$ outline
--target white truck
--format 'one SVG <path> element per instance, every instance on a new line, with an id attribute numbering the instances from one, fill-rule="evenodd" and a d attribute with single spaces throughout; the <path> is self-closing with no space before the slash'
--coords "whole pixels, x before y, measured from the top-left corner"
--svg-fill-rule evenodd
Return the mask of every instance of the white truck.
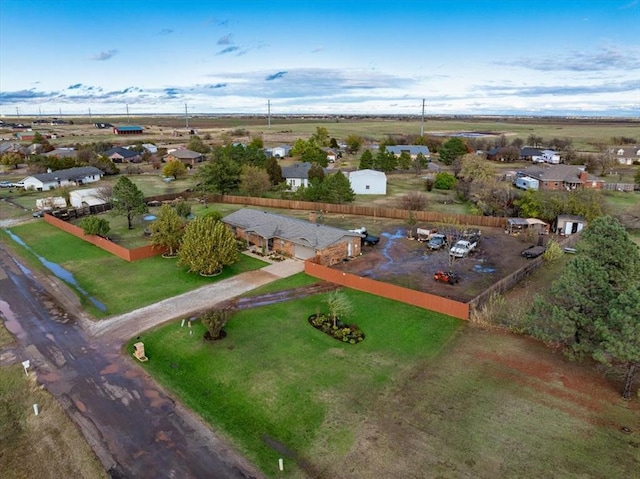
<path id="1" fill-rule="evenodd" d="M 458 240 L 449 251 L 450 256 L 460 258 L 468 256 L 477 246 L 477 241 L 473 242 L 466 240 Z"/>

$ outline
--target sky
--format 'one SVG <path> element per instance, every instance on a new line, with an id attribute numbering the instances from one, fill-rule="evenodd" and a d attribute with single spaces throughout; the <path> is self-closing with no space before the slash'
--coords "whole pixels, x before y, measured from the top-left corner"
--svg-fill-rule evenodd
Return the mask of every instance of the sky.
<path id="1" fill-rule="evenodd" d="M 376 114 L 421 115 L 423 104 L 425 115 L 530 115 L 640 117 L 640 0 L 331 0 L 317 1 L 295 0 L 171 0 L 0 0 L 0 116 L 30 115 L 171 114 L 267 114 L 269 106 L 271 114 Z"/>

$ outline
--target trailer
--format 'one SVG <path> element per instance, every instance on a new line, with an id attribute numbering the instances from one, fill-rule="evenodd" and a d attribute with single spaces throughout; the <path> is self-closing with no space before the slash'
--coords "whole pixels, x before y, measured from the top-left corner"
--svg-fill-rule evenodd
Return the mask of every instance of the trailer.
<path id="1" fill-rule="evenodd" d="M 515 186 L 518 188 L 526 190 L 539 190 L 539 180 L 531 177 L 525 176 L 521 176 L 516 179 Z"/>

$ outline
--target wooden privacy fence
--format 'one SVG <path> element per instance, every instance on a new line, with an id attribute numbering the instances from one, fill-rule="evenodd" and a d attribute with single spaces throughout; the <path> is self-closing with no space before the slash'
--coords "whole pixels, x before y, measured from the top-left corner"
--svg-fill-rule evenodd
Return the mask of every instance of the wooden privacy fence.
<path id="1" fill-rule="evenodd" d="M 232 204 L 265 208 L 273 208 L 318 211 L 329 213 L 407 220 L 410 212 L 417 221 L 422 222 L 434 223 L 455 221 L 462 225 L 467 225 L 504 228 L 506 224 L 506 218 L 484 216 L 443 213 L 431 211 L 412 211 L 395 208 L 386 208 L 362 205 L 321 203 L 292 200 L 224 195 L 207 195 L 207 202 Z"/>
<path id="2" fill-rule="evenodd" d="M 460 302 L 427 293 L 409 289 L 387 283 L 381 282 L 344 272 L 339 271 L 320 265 L 308 260 L 305 264 L 305 273 L 320 279 L 358 290 L 437 312 L 465 320 L 469 319 L 469 304 Z"/>
<path id="3" fill-rule="evenodd" d="M 132 249 L 128 249 L 116 244 L 105 238 L 93 235 L 85 235 L 82 228 L 55 217 L 49 214 L 45 214 L 44 218 L 46 222 L 62 230 L 94 245 L 122 259 L 130 262 L 139 260 L 162 254 L 165 250 L 154 248 L 150 245 L 147 245 Z"/>
<path id="4" fill-rule="evenodd" d="M 506 277 L 495 283 L 487 289 L 471 300 L 468 304 L 471 311 L 478 309 L 489 300 L 492 296 L 506 292 L 520 282 L 524 278 L 530 275 L 544 264 L 544 260 L 542 256 L 529 260 L 527 264 Z M 574 247 L 580 238 L 580 232 L 566 237 L 559 238 L 558 242 L 561 247 Z"/>

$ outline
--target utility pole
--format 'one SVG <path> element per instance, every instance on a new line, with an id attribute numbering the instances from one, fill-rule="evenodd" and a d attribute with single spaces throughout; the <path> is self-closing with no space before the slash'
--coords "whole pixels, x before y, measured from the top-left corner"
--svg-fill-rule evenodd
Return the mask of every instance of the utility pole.
<path id="1" fill-rule="evenodd" d="M 129 111 L 128 104 L 126 104 L 126 111 L 127 119 L 127 123 L 130 123 L 129 116 Z"/>
<path id="2" fill-rule="evenodd" d="M 185 118 L 186 128 L 189 129 L 188 116 L 187 104 L 185 102 Z"/>
<path id="3" fill-rule="evenodd" d="M 90 106 L 88 110 L 89 114 L 89 121 L 90 125 L 92 122 L 92 117 L 91 110 Z"/>
<path id="4" fill-rule="evenodd" d="M 18 120 L 20 120 L 20 114 L 19 107 L 16 107 L 16 115 Z"/>
<path id="5" fill-rule="evenodd" d="M 424 121 L 425 103 L 425 99 L 423 99 L 422 102 L 422 107 L 421 126 L 421 137 L 425 136 L 424 135 Z"/>
<path id="6" fill-rule="evenodd" d="M 270 104 L 270 100 L 268 100 L 268 126 L 270 129 L 271 125 L 271 113 Z"/>

